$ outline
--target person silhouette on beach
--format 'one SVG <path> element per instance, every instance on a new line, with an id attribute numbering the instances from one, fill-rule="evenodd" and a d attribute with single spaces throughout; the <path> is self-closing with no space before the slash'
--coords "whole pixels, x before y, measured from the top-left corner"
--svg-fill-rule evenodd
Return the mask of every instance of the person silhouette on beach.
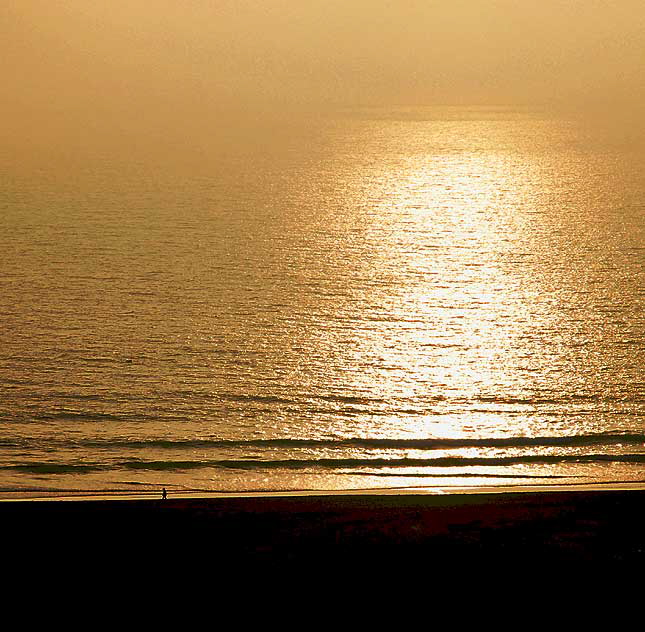
<path id="1" fill-rule="evenodd" d="M 165 487 L 163 488 L 162 489 L 162 498 L 163 500 L 167 499 L 167 491 Z"/>

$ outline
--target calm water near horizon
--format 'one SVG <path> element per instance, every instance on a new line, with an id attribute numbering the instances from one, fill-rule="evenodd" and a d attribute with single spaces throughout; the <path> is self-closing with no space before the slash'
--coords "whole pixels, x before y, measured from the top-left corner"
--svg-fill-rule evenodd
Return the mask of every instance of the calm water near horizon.
<path id="1" fill-rule="evenodd" d="M 230 143 L 220 151 L 144 160 L 134 148 L 128 157 L 87 160 L 68 156 L 28 171 L 3 169 L 0 242 L 0 492 L 39 490 L 141 490 L 163 485 L 172 490 L 354 489 L 383 487 L 536 484 L 645 480 L 645 153 L 614 137 L 592 133 L 582 124 L 526 110 L 471 108 L 420 108 L 351 111 L 304 126 L 276 128 L 275 136 Z"/>

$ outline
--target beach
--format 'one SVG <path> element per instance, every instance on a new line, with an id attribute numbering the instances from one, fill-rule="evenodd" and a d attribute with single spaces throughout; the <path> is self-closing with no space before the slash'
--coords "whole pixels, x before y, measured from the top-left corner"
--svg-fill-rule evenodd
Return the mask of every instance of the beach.
<path id="1" fill-rule="evenodd" d="M 217 569 L 217 573 L 287 571 L 313 573 L 342 573 L 342 569 L 395 573 L 417 569 L 461 573 L 485 567 L 508 573 L 539 570 L 623 569 L 640 566 L 645 560 L 644 489 L 615 489 L 437 494 L 409 493 L 287 494 L 144 499 L 116 498 L 81 500 L 56 499 L 0 502 L 0 517 L 5 539 L 21 559 L 41 564 L 83 565 L 88 572 L 100 565 L 104 569 L 149 572 L 162 568 L 166 572 L 190 572 L 196 568 Z"/>

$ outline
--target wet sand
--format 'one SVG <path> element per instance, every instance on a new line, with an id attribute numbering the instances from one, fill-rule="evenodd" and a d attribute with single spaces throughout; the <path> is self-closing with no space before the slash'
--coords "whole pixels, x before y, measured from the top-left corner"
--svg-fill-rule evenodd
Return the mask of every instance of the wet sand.
<path id="1" fill-rule="evenodd" d="M 41 500 L 0 502 L 0 519 L 5 541 L 21 560 L 39 565 L 62 564 L 80 569 L 99 566 L 107 569 L 162 568 L 166 572 L 191 574 L 196 568 L 217 569 L 217 573 L 266 571 L 333 572 L 349 568 L 392 573 L 422 568 L 466 571 L 494 567 L 498 569 L 610 569 L 641 566 L 645 561 L 645 490 L 579 490 L 502 493 L 468 493 L 439 495 L 378 493 L 175 498 L 166 499 Z"/>

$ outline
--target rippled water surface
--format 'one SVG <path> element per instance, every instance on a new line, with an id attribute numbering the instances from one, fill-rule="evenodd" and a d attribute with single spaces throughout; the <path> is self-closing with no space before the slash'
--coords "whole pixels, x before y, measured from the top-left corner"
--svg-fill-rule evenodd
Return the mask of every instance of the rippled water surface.
<path id="1" fill-rule="evenodd" d="M 0 201 L 0 378 L 0 489 L 140 489 L 163 484 L 172 489 L 226 490 L 480 485 L 645 479 L 645 157 L 640 151 L 591 135 L 582 125 L 526 111 L 472 109 L 357 111 L 315 122 L 309 130 L 281 130 L 280 152 L 267 143 L 171 165 L 107 161 L 91 168 L 79 162 L 66 170 L 46 169 L 37 177 L 10 173 Z"/>

